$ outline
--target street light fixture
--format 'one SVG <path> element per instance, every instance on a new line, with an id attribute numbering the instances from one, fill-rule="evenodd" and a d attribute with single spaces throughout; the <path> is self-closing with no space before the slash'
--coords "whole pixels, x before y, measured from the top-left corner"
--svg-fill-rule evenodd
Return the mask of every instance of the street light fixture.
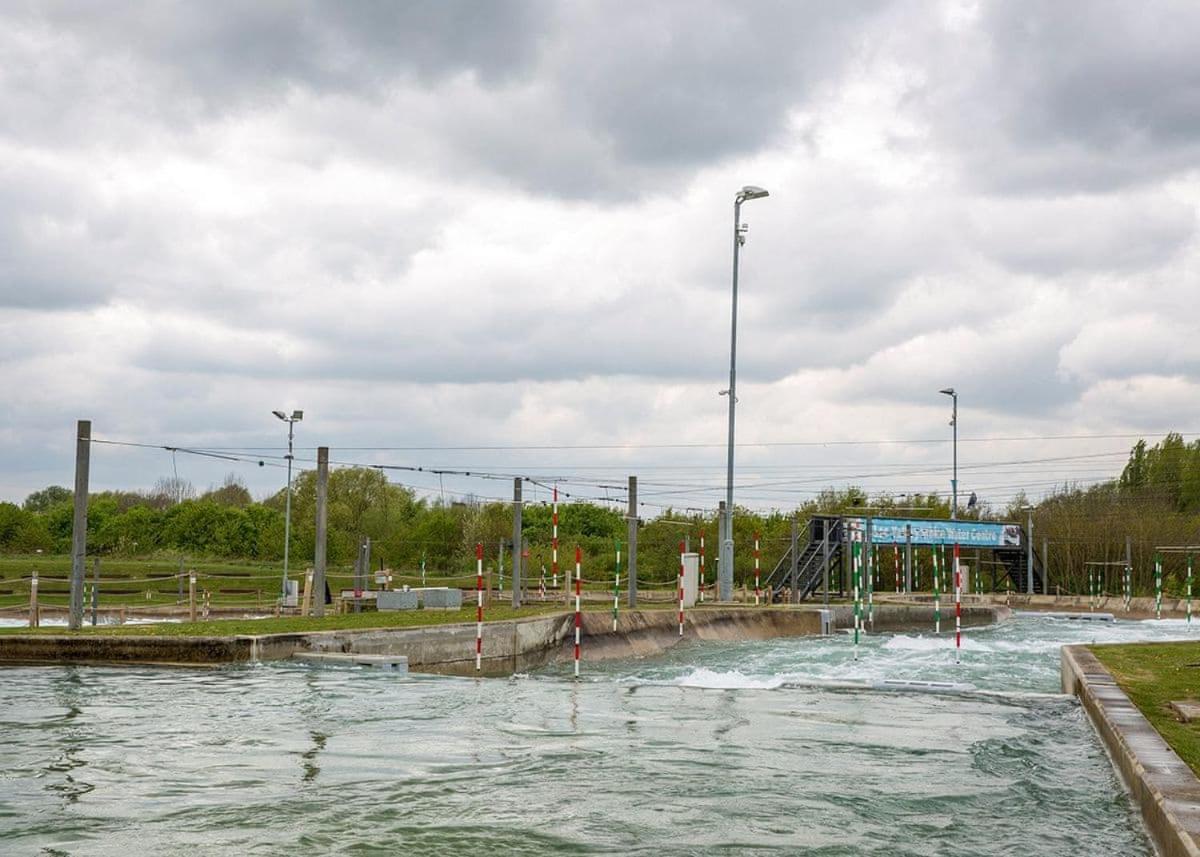
<path id="1" fill-rule="evenodd" d="M 952 418 L 949 425 L 953 428 L 953 463 L 951 520 L 957 519 L 957 394 L 954 388 L 950 387 L 938 391 L 942 394 L 950 396 L 953 401 Z"/>
<path id="2" fill-rule="evenodd" d="M 718 598 L 722 601 L 731 601 L 733 594 L 733 495 L 736 386 L 736 348 L 738 293 L 739 252 L 746 239 L 749 226 L 740 222 L 740 209 L 744 201 L 768 197 L 769 193 L 761 187 L 746 185 L 735 195 L 734 216 L 730 366 L 729 388 L 721 393 L 728 396 L 728 430 L 726 503 L 721 536 L 718 589 Z"/>
<path id="3" fill-rule="evenodd" d="M 286 599 L 287 591 L 290 539 L 290 512 L 292 489 L 292 472 L 294 424 L 303 419 L 303 410 L 294 410 L 290 417 L 284 411 L 276 410 L 271 412 L 280 420 L 288 423 L 287 484 L 285 516 L 285 531 L 284 560 L 282 584 L 282 597 Z"/>

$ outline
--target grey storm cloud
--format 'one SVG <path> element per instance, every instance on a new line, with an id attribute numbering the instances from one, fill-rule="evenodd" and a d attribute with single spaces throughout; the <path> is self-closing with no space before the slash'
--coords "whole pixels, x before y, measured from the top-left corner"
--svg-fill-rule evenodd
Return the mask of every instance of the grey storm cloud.
<path id="1" fill-rule="evenodd" d="M 1008 431 L 1147 423 L 1122 408 L 1183 420 L 1192 412 L 1180 397 L 1197 385 L 1195 304 L 1200 120 L 1200 6 L 1190 2 L 731 2 L 668 0 L 640 4 L 542 0 L 539 1 L 23 3 L 0 8 L 0 355 L 8 396 L 0 427 L 0 490 L 40 487 L 75 416 L 131 437 L 195 433 L 207 443 L 262 441 L 264 405 L 305 407 L 323 441 L 556 440 L 705 439 L 721 432 L 728 356 L 732 192 L 749 181 L 772 191 L 742 213 L 753 226 L 744 252 L 738 356 L 750 436 L 879 430 L 925 434 L 945 425 L 935 389 L 953 382 L 984 424 Z"/>

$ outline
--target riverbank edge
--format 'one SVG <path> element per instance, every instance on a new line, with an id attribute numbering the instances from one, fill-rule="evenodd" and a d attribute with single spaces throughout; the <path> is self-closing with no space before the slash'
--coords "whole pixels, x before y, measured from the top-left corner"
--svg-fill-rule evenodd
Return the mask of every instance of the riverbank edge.
<path id="1" fill-rule="evenodd" d="M 1117 684 L 1114 677 L 1085 645 L 1063 646 L 1061 653 L 1061 671 L 1063 691 L 1078 697 L 1116 768 L 1137 804 L 1145 824 L 1158 851 L 1164 857 L 1200 857 L 1200 780 L 1170 747 Z"/>
<path id="2" fill-rule="evenodd" d="M 335 652 L 407 656 L 412 671 L 456 675 L 475 675 L 475 623 L 458 623 L 414 628 L 341 630 L 219 637 L 24 635 L 0 635 L 0 664 L 67 664 L 209 666 L 222 664 L 285 659 L 298 652 Z M 755 640 L 821 634 L 825 628 L 836 631 L 853 627 L 853 608 L 847 604 L 829 607 L 827 624 L 822 621 L 823 608 L 816 606 L 714 606 L 686 610 L 683 636 L 679 634 L 677 613 L 663 610 L 619 611 L 616 631 L 609 612 L 584 612 L 581 617 L 582 662 L 658 655 L 683 640 Z M 483 624 L 481 671 L 484 675 L 502 676 L 573 659 L 574 614 L 566 612 Z M 933 628 L 933 609 L 926 605 L 877 603 L 874 608 L 875 632 L 922 631 Z M 966 627 L 996 624 L 1012 616 L 1003 606 L 964 605 L 962 622 Z M 953 627 L 953 615 L 943 609 L 943 633 Z"/>

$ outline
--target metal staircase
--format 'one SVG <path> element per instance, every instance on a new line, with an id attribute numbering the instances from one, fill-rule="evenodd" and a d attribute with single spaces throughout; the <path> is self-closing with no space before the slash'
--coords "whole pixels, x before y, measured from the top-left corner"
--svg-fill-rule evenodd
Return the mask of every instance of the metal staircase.
<path id="1" fill-rule="evenodd" d="M 841 556 L 841 521 L 833 517 L 811 518 L 798 540 L 797 585 L 801 600 L 808 598 L 820 587 L 824 578 L 824 563 L 825 559 L 824 540 L 828 528 L 831 589 L 837 579 L 833 570 L 835 566 L 840 568 Z M 765 587 L 770 594 L 770 601 L 783 599 L 792 579 L 792 550 L 790 545 L 772 571 L 767 575 Z"/>

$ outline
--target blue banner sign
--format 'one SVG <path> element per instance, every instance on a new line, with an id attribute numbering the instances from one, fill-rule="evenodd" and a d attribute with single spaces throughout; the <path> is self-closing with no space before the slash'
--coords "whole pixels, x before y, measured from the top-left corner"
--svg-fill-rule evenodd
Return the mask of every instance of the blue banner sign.
<path id="1" fill-rule="evenodd" d="M 957 543 L 962 546 L 1000 548 L 1012 548 L 1021 546 L 1021 526 L 1013 524 L 924 519 L 882 518 L 871 518 L 871 542 L 878 545 L 904 545 L 910 527 L 912 543 L 920 545 Z M 866 518 L 846 518 L 853 541 L 865 541 Z"/>

